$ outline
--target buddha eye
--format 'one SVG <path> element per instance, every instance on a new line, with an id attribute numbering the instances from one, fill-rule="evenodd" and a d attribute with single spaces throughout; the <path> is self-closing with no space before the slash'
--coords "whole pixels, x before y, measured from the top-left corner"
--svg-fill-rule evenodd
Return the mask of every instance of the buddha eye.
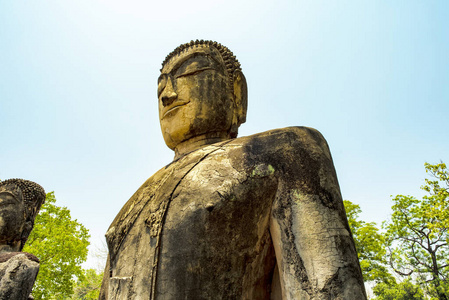
<path id="1" fill-rule="evenodd" d="M 161 74 L 161 76 L 159 76 L 158 81 L 158 98 L 164 89 L 167 83 L 167 74 Z"/>
<path id="2" fill-rule="evenodd" d="M 200 68 L 191 70 L 187 70 L 182 73 L 175 76 L 175 78 L 183 77 L 188 76 L 195 75 L 206 70 L 211 70 L 214 68 L 210 67 L 202 67 L 204 68 Z"/>

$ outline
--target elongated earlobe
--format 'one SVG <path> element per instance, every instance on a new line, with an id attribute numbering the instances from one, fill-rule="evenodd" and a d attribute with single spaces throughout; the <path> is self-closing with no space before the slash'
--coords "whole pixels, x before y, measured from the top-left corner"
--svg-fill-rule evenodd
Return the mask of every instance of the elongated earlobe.
<path id="1" fill-rule="evenodd" d="M 32 221 L 26 221 L 24 225 L 21 237 L 21 242 L 20 251 L 22 250 L 33 228 L 34 224 Z"/>
<path id="2" fill-rule="evenodd" d="M 233 75 L 234 95 L 234 99 L 235 107 L 234 112 L 238 125 L 239 126 L 246 121 L 247 103 L 247 85 L 245 77 L 240 70 L 235 70 Z"/>

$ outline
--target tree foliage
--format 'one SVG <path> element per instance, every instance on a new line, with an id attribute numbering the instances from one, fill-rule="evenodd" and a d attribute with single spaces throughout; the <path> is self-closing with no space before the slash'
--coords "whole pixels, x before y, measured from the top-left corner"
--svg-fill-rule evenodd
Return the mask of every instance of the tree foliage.
<path id="1" fill-rule="evenodd" d="M 374 222 L 366 222 L 359 219 L 359 214 L 361 213 L 361 209 L 359 205 L 355 204 L 348 200 L 344 200 L 344 204 L 349 223 L 353 236 L 358 255 L 359 260 L 362 271 L 363 277 L 365 281 L 386 282 L 395 281 L 387 270 L 385 256 L 386 252 L 384 242 L 384 238 Z"/>
<path id="2" fill-rule="evenodd" d="M 449 239 L 448 231 L 449 227 L 449 195 L 448 191 L 449 185 L 449 173 L 444 163 L 433 165 L 425 163 L 426 172 L 432 177 L 425 180 L 425 185 L 420 188 L 429 193 L 420 200 L 412 196 L 397 195 L 393 200 L 391 221 L 384 224 L 390 266 L 398 274 L 402 276 L 415 279 L 417 283 L 426 288 L 426 292 L 437 299 L 444 300 L 449 299 L 449 249 L 448 245 Z"/>
<path id="3" fill-rule="evenodd" d="M 99 273 L 93 269 L 84 270 L 84 274 L 83 278 L 78 279 L 74 288 L 74 294 L 70 299 L 94 300 L 98 299 L 102 280 L 103 276 L 102 272 Z"/>
<path id="4" fill-rule="evenodd" d="M 40 260 L 40 268 L 32 293 L 35 299 L 62 299 L 69 296 L 73 293 L 73 287 L 75 282 L 74 277 L 81 279 L 85 277 L 81 265 L 87 258 L 89 239 L 88 230 L 76 220 L 72 220 L 69 210 L 65 207 L 59 207 L 55 205 L 56 199 L 53 192 L 46 194 L 46 200 L 36 218 L 34 228 L 23 250 L 37 256 Z"/>
<path id="5" fill-rule="evenodd" d="M 405 280 L 398 284 L 395 282 L 386 283 L 384 282 L 378 283 L 373 289 L 374 294 L 378 297 L 374 298 L 377 300 L 418 300 L 425 299 L 422 289 L 417 285 L 412 283 L 411 280 Z"/>

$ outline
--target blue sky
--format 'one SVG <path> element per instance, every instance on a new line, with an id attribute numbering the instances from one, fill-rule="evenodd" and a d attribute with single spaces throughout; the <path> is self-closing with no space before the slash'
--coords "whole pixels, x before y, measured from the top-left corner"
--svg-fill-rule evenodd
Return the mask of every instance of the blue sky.
<path id="1" fill-rule="evenodd" d="M 93 246 L 101 247 L 104 233 L 122 206 L 144 181 L 173 158 L 173 153 L 164 145 L 158 122 L 156 84 L 161 62 L 179 44 L 195 39 L 215 40 L 229 47 L 239 59 L 248 82 L 249 104 L 247 122 L 240 128 L 240 136 L 288 126 L 310 126 L 321 131 L 330 145 L 343 197 L 361 205 L 363 220 L 379 222 L 388 219 L 391 195 L 402 194 L 423 195 L 419 188 L 425 176 L 423 162 L 449 161 L 449 1 L 233 1 L 102 1 L 80 0 L 71 1 L 0 1 L 0 179 L 21 178 L 36 181 L 48 191 L 54 191 L 59 205 L 68 207 L 74 217 L 91 230 Z"/>

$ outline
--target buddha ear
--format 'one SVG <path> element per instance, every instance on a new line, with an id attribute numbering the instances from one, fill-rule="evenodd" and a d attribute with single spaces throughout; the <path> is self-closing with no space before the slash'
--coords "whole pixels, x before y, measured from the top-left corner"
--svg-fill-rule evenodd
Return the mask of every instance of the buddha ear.
<path id="1" fill-rule="evenodd" d="M 237 127 L 242 123 L 246 122 L 247 102 L 247 85 L 245 77 L 240 70 L 235 70 L 233 76 L 233 85 L 235 109 L 234 114 L 234 118 L 236 118 L 237 123 Z"/>
<path id="2" fill-rule="evenodd" d="M 32 230 L 34 225 L 32 221 L 28 220 L 30 221 L 26 221 L 23 228 L 21 238 L 21 246 L 20 251 L 21 251 Z"/>

